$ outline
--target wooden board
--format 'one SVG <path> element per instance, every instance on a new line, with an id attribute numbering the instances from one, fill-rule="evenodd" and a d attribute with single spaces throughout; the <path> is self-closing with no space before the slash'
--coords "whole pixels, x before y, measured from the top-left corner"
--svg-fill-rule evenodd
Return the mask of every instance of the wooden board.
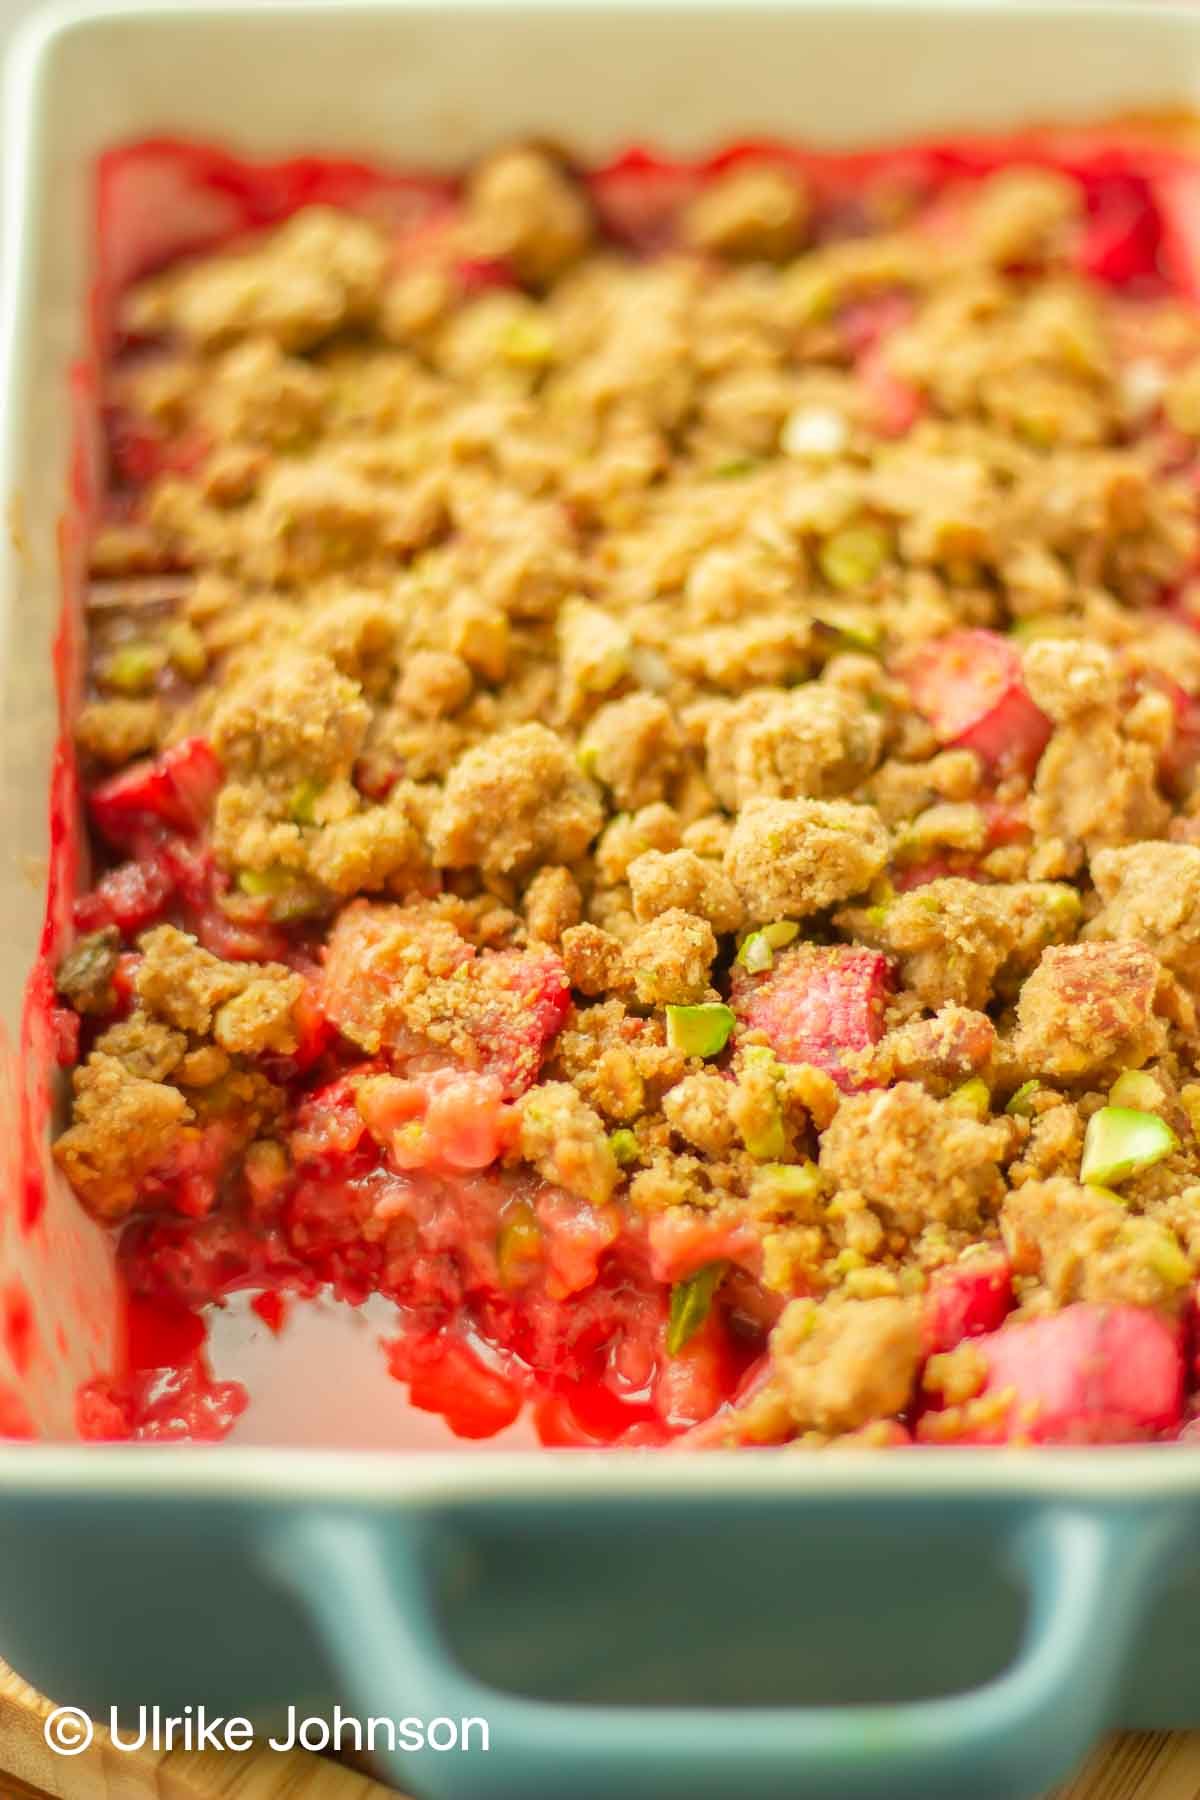
<path id="1" fill-rule="evenodd" d="M 262 1747 L 244 1754 L 115 1751 L 101 1730 L 86 1753 L 70 1759 L 54 1755 L 44 1742 L 43 1723 L 54 1708 L 0 1661 L 0 1800 L 407 1800 L 400 1792 L 348 1767 L 302 1751 L 278 1754 Z M 1200 1732 L 1190 1733 L 1130 1733 L 1117 1735 L 1096 1750 L 1073 1780 L 1056 1790 L 1045 1800 L 1200 1800 Z"/>

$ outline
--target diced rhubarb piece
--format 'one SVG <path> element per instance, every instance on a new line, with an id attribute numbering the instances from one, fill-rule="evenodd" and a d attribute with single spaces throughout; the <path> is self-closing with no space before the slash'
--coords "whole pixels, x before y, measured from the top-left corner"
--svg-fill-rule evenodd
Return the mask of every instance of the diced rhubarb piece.
<path id="1" fill-rule="evenodd" d="M 421 906 L 398 907 L 357 903 L 345 908 L 329 936 L 321 998 L 327 1016 L 346 1037 L 366 1049 L 392 1048 L 406 1055 L 436 1053 L 440 1060 L 462 1062 L 498 1077 L 506 1100 L 523 1093 L 537 1077 L 547 1045 L 563 1025 L 570 1005 L 569 983 L 560 957 L 539 945 L 524 950 L 476 951 L 446 919 Z M 419 1028 L 406 1010 L 402 992 L 418 966 L 426 971 Z"/>
<path id="2" fill-rule="evenodd" d="M 1092 1443 L 1133 1441 L 1171 1432 L 1181 1421 L 1184 1393 L 1183 1334 L 1149 1309 L 1079 1303 L 1051 1316 L 1009 1326 L 973 1340 L 972 1346 L 987 1370 L 981 1394 L 964 1409 L 965 1430 L 953 1436 L 940 1429 L 947 1415 L 927 1414 L 921 1421 L 917 1435 L 925 1440 L 983 1443 L 1021 1441 L 1039 1443 Z"/>
<path id="3" fill-rule="evenodd" d="M 216 754 L 205 738 L 193 737 L 181 741 L 156 758 L 140 761 L 98 785 L 91 793 L 89 802 L 94 822 L 107 840 L 121 848 L 131 848 L 138 835 L 153 827 L 193 834 L 206 822 L 224 774 Z"/>
<path id="4" fill-rule="evenodd" d="M 933 1274 L 925 1299 L 922 1324 L 926 1353 L 931 1355 L 953 1349 L 959 1342 L 998 1330 L 1012 1306 L 1012 1274 L 1007 1258 L 1000 1251 L 968 1257 Z"/>
<path id="5" fill-rule="evenodd" d="M 1052 732 L 1051 720 L 1035 705 L 1023 682 L 1019 648 L 1008 639 L 985 629 L 956 630 L 917 651 L 904 671 L 915 707 L 927 718 L 943 745 L 972 749 L 993 770 L 1015 769 L 1032 772 Z"/>
<path id="6" fill-rule="evenodd" d="M 810 1063 L 828 1073 L 845 1090 L 858 1085 L 844 1064 L 847 1053 L 867 1049 L 882 1037 L 885 1002 L 893 982 L 892 964 L 882 953 L 857 947 L 823 947 L 805 944 L 777 953 L 772 969 L 758 976 L 734 966 L 730 1001 L 744 1029 L 763 1032 L 776 1055 L 787 1064 Z"/>
<path id="7" fill-rule="evenodd" d="M 1194 297 L 1200 294 L 1200 173 L 1194 163 L 1182 163 L 1159 173 L 1153 183 L 1153 197 L 1160 218 L 1162 238 L 1159 258 L 1162 274 L 1184 295 Z"/>

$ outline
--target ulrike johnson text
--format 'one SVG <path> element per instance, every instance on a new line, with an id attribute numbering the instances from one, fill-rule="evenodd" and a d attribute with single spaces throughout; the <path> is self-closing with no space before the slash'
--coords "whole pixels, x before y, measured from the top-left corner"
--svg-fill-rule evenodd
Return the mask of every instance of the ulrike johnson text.
<path id="1" fill-rule="evenodd" d="M 357 1750 L 401 1752 L 490 1750 L 488 1721 L 479 1717 L 436 1717 L 426 1720 L 414 1717 L 355 1719 L 336 1706 L 329 1715 L 302 1715 L 295 1706 L 289 1706 L 283 1727 L 274 1735 L 261 1739 L 267 1748 L 276 1752 Z M 211 1749 L 239 1753 L 253 1749 L 258 1740 L 253 1722 L 241 1716 L 211 1715 L 203 1705 L 187 1705 L 180 1714 L 169 1714 L 157 1706 L 142 1706 L 125 1718 L 113 1707 L 108 1727 L 114 1749 L 122 1752 Z"/>

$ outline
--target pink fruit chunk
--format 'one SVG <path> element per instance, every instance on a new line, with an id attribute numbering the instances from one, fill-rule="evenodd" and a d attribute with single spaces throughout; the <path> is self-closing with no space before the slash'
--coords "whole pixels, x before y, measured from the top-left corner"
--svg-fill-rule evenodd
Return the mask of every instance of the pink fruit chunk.
<path id="1" fill-rule="evenodd" d="M 905 674 L 915 707 L 926 717 L 942 744 L 974 750 L 992 770 L 1019 769 L 1028 772 L 1035 767 L 1050 736 L 1051 722 L 1030 697 L 1022 678 L 1018 646 L 998 634 L 982 629 L 957 630 L 920 649 L 908 664 Z"/>
<path id="2" fill-rule="evenodd" d="M 1186 295 L 1195 296 L 1200 290 L 1200 181 L 1194 166 L 1189 162 L 1161 172 L 1154 183 L 1153 196 L 1161 222 L 1161 248 L 1158 261 L 1161 269 L 1173 286 Z"/>
<path id="3" fill-rule="evenodd" d="M 156 758 L 140 761 L 98 785 L 89 798 L 95 825 L 111 843 L 123 848 L 130 848 L 139 834 L 156 827 L 187 833 L 196 832 L 206 821 L 223 778 L 223 769 L 214 751 L 203 737 L 190 737 L 171 747 Z"/>
<path id="4" fill-rule="evenodd" d="M 526 1090 L 537 1077 L 547 1045 L 561 1029 L 570 1007 L 570 990 L 563 963 L 554 952 L 535 948 L 524 951 L 500 951 L 483 954 L 478 961 L 476 1040 L 483 1053 L 486 1069 L 499 1078 L 505 1098 L 514 1098 Z"/>
<path id="5" fill-rule="evenodd" d="M 966 1338 L 974 1338 L 997 1331 L 1012 1305 L 1012 1276 L 1007 1258 L 999 1251 L 972 1257 L 936 1272 L 931 1281 L 925 1300 L 922 1326 L 927 1355 L 947 1351 Z"/>
<path id="6" fill-rule="evenodd" d="M 1132 283 L 1158 279 L 1163 225 L 1148 182 L 1131 175 L 1115 175 L 1094 184 L 1088 194 L 1088 215 L 1076 253 L 1076 263 L 1082 274 L 1111 286 L 1124 287 Z"/>
<path id="7" fill-rule="evenodd" d="M 735 965 L 730 1001 L 745 1030 L 763 1031 L 776 1055 L 786 1063 L 810 1063 L 826 1072 L 845 1090 L 860 1085 L 844 1064 L 847 1053 L 867 1049 L 882 1036 L 884 1009 L 893 978 L 890 960 L 881 953 L 857 947 L 800 945 L 777 955 L 770 970 L 756 976 Z"/>
<path id="8" fill-rule="evenodd" d="M 1071 1444 L 1135 1441 L 1170 1432 L 1181 1423 L 1184 1389 L 1184 1359 L 1180 1332 L 1149 1310 L 1130 1306 L 1106 1307 L 1081 1302 L 1054 1315 L 1003 1328 L 972 1343 L 988 1368 L 976 1422 L 968 1413 L 967 1428 L 952 1441 L 971 1443 L 1025 1442 Z M 925 1414 L 917 1431 L 922 1439 L 945 1441 L 948 1434 L 938 1428 L 939 1414 Z M 994 1415 L 986 1401 L 995 1401 Z"/>
<path id="9" fill-rule="evenodd" d="M 650 1215 L 647 1226 L 651 1274 L 656 1281 L 668 1283 L 684 1279 L 708 1263 L 721 1260 L 739 1263 L 757 1273 L 761 1264 L 761 1241 L 752 1221 L 728 1218 L 723 1214 L 695 1208 L 669 1207 Z"/>

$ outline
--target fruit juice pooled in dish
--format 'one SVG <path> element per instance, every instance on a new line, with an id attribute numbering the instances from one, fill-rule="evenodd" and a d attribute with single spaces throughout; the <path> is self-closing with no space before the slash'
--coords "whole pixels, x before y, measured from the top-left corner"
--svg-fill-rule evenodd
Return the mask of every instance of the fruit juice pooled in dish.
<path id="1" fill-rule="evenodd" d="M 1196 1407 L 1192 1338 L 1200 1244 L 1200 529 L 1200 317 L 1193 296 L 1197 175 L 1169 148 L 1080 133 L 833 159 L 752 146 L 692 166 L 634 153 L 590 174 L 539 148 L 503 147 L 458 180 L 424 182 L 312 162 L 259 171 L 186 146 L 150 145 L 109 159 L 108 193 L 153 165 L 142 244 L 126 242 L 102 378 L 108 490 L 91 551 L 89 695 L 74 725 L 97 861 L 55 978 L 75 1096 L 54 1153 L 83 1206 L 118 1233 L 134 1323 L 129 1365 L 80 1394 L 79 1427 L 92 1438 L 221 1436 L 247 1397 L 206 1370 L 204 1316 L 243 1289 L 272 1326 L 315 1296 L 387 1306 L 390 1372 L 462 1438 L 485 1438 L 525 1416 L 548 1445 L 1089 1443 L 1189 1436 Z"/>

